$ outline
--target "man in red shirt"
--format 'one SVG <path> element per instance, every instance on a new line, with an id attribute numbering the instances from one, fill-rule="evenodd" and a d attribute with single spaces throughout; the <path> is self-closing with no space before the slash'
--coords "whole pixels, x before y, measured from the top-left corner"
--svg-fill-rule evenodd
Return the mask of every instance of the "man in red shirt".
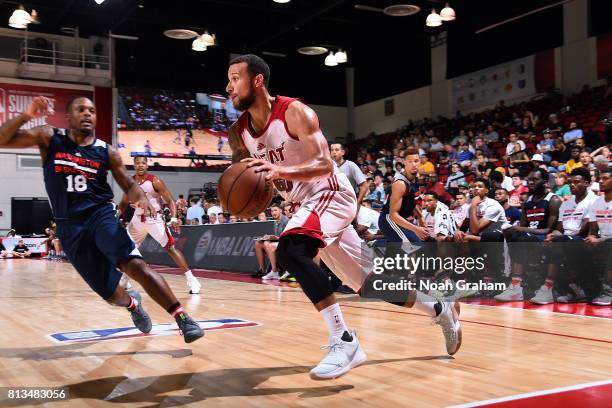
<path id="1" fill-rule="evenodd" d="M 524 193 L 529 191 L 528 187 L 523 184 L 523 180 L 518 176 L 512 176 L 512 184 L 514 188 L 509 194 L 509 198 L 508 202 L 511 207 L 521 207 L 520 199 L 520 195 Z"/>
<path id="2" fill-rule="evenodd" d="M 443 183 L 438 181 L 438 176 L 434 173 L 426 176 L 426 184 L 424 188 L 423 192 L 435 192 L 441 201 L 449 206 L 452 200 L 452 196 L 448 192 L 445 187 Z"/>

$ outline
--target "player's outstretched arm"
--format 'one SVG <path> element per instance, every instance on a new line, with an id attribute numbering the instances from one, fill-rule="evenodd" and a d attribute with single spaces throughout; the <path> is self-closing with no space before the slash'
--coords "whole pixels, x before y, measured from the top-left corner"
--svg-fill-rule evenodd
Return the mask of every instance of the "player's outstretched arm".
<path id="1" fill-rule="evenodd" d="M 47 98 L 41 97 L 36 97 L 26 111 L 14 118 L 5 122 L 0 128 L 0 147 L 5 148 L 24 148 L 38 146 L 40 150 L 43 160 L 46 159 L 47 148 L 53 134 L 53 129 L 49 126 L 41 126 L 26 130 L 20 128 L 32 119 L 38 118 L 54 113 L 51 107 L 51 103 Z"/>
<path id="2" fill-rule="evenodd" d="M 135 206 L 144 209 L 147 216 L 154 217 L 156 212 L 147 199 L 145 194 L 143 191 L 133 179 L 129 177 L 126 169 L 118 152 L 115 147 L 108 145 L 109 162 L 110 168 L 114 178 L 122 189 L 127 195 L 130 202 Z"/>
<path id="3" fill-rule="evenodd" d="M 237 124 L 235 122 L 230 128 L 228 132 L 228 139 L 229 145 L 232 151 L 232 162 L 236 163 L 246 158 L 251 157 L 248 151 L 242 142 L 238 133 L 236 129 Z"/>
<path id="4" fill-rule="evenodd" d="M 333 172 L 333 164 L 327 142 L 319 127 L 319 122 L 316 113 L 306 105 L 297 101 L 290 104 L 285 113 L 285 119 L 289 132 L 299 139 L 301 149 L 309 159 L 299 165 L 289 166 L 276 166 L 263 160 L 246 159 L 255 170 L 267 172 L 266 180 L 283 179 L 294 181 L 311 182 L 329 177 Z"/>
<path id="5" fill-rule="evenodd" d="M 155 190 L 160 194 L 163 199 L 165 203 L 167 203 L 170 209 L 171 221 L 172 228 L 178 233 L 180 232 L 180 228 L 177 217 L 177 209 L 176 202 L 170 191 L 162 180 L 156 177 L 155 178 L 152 183 Z"/>

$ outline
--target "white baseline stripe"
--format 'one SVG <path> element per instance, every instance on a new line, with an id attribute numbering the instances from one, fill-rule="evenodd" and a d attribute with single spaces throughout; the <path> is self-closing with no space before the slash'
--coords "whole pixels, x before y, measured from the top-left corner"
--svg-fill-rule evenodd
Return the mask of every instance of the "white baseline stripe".
<path id="1" fill-rule="evenodd" d="M 509 401 L 528 398 L 538 396 L 554 394 L 569 391 L 577 390 L 602 385 L 612 384 L 612 379 L 580 384 L 564 387 L 526 393 L 513 395 L 509 396 L 463 404 L 450 406 L 446 408 L 464 408 L 475 407 Z"/>
<path id="2" fill-rule="evenodd" d="M 472 306 L 486 308 L 491 308 L 507 310 L 526 311 L 531 312 L 551 314 L 557 314 L 563 316 L 571 317 L 584 318 L 604 319 L 612 321 L 612 319 L 608 317 L 600 316 L 594 316 L 582 315 L 571 313 L 567 313 L 555 311 L 551 311 L 542 309 L 529 309 L 509 307 L 504 306 L 500 305 L 499 306 L 487 305 L 483 305 L 466 302 L 461 302 L 462 304 Z M 604 309 L 610 306 L 602 306 Z"/>

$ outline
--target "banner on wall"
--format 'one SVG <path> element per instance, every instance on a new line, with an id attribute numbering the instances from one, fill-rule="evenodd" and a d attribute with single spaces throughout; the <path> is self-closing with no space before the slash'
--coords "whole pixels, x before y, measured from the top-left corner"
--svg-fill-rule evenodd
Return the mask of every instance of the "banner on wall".
<path id="1" fill-rule="evenodd" d="M 463 76 L 452 79 L 452 92 L 453 112 L 459 110 L 463 112 L 496 104 L 500 100 L 510 100 L 533 95 L 536 91 L 534 71 L 535 57 L 534 55 L 519 59 L 471 73 Z"/>
<path id="2" fill-rule="evenodd" d="M 66 85 L 48 86 L 41 85 L 27 81 L 13 81 L 0 78 L 0 125 L 13 118 L 17 117 L 27 109 L 35 97 L 40 96 L 46 97 L 50 99 L 54 110 L 54 114 L 49 116 L 33 120 L 25 124 L 22 128 L 27 129 L 44 125 L 50 125 L 56 127 L 66 127 L 65 113 L 65 106 L 69 99 L 78 96 L 85 96 L 93 100 L 94 94 L 92 88 Z M 15 152 L 15 150 L 11 149 L 6 151 Z"/>

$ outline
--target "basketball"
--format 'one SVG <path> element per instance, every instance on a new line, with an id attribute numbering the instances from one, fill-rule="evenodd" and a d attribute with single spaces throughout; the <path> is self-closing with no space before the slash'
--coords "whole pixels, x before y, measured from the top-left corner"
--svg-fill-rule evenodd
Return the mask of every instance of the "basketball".
<path id="1" fill-rule="evenodd" d="M 218 197 L 222 207 L 231 214 L 244 218 L 252 218 L 265 211 L 272 199 L 272 183 L 265 180 L 265 172 L 256 173 L 253 168 L 247 167 L 248 163 L 236 163 L 226 169 L 219 180 L 218 187 Z"/>

